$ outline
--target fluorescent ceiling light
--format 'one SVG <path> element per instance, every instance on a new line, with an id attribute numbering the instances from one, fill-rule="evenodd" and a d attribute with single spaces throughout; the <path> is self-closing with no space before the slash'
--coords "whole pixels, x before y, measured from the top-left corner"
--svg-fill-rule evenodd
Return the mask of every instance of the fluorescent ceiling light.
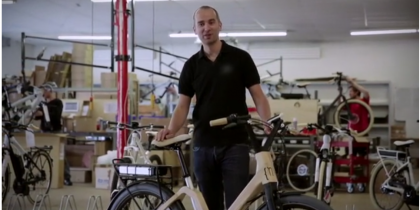
<path id="1" fill-rule="evenodd" d="M 65 40 L 111 40 L 111 36 L 58 36 L 58 39 Z"/>
<path id="2" fill-rule="evenodd" d="M 116 0 L 90 0 L 94 3 L 107 3 L 112 2 L 110 1 L 116 2 Z M 169 0 L 134 0 L 134 2 L 147 2 L 162 1 L 171 1 Z M 131 0 L 127 0 L 127 2 L 131 2 Z"/>
<path id="3" fill-rule="evenodd" d="M 353 31 L 350 33 L 352 36 L 369 35 L 377 35 L 394 34 L 401 34 L 414 33 L 418 33 L 418 29 L 400 29 L 398 30 L 385 30 L 367 31 Z"/>
<path id="4" fill-rule="evenodd" d="M 2 4 L 14 4 L 16 1 L 17 0 L 2 0 Z"/>
<path id="5" fill-rule="evenodd" d="M 230 33 L 219 33 L 219 36 L 222 37 L 269 37 L 286 36 L 287 34 L 287 32 L 234 32 Z M 192 33 L 172 33 L 174 34 L 169 34 L 169 37 L 174 38 L 196 38 L 197 36 L 196 34 Z"/>

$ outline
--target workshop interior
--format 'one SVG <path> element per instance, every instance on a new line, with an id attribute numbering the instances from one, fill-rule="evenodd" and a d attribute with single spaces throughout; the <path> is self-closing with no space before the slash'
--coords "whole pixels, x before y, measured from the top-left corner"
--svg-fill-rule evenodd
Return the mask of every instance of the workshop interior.
<path id="1" fill-rule="evenodd" d="M 54 210 L 115 210 L 136 209 L 211 210 L 202 195 L 194 169 L 194 127 L 199 116 L 194 110 L 199 97 L 193 96 L 185 122 L 173 138 L 157 142 L 158 132 L 167 129 L 180 101 L 180 77 L 194 60 L 205 44 L 197 35 L 196 15 L 200 7 L 209 6 L 217 11 L 216 23 L 221 23 L 220 38 L 225 44 L 249 53 L 258 72 L 261 88 L 270 108 L 270 119 L 262 119 L 259 103 L 247 89 L 245 102 L 248 113 L 233 113 L 213 118 L 207 124 L 224 129 L 241 126 L 247 129 L 249 138 L 249 183 L 228 210 L 252 209 L 365 210 L 419 210 L 419 1 L 415 0 L 260 0 L 80 0 L 60 1 L 2 0 L 2 208 L 9 210 L 49 209 Z M 208 88 L 209 83 L 193 84 L 202 89 Z"/>

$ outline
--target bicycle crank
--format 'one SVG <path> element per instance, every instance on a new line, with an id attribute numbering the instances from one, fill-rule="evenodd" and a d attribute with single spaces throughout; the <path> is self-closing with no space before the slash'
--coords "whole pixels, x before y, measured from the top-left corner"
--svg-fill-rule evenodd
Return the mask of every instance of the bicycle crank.
<path id="1" fill-rule="evenodd" d="M 25 183 L 21 183 L 19 182 L 15 179 L 13 183 L 13 189 L 16 195 L 23 194 L 21 195 L 25 196 L 29 195 L 30 190 L 29 186 Z"/>

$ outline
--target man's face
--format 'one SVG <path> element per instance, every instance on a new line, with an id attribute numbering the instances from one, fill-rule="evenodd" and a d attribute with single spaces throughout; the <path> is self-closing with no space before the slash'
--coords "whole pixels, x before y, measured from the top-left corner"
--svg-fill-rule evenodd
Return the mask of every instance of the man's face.
<path id="1" fill-rule="evenodd" d="M 47 90 L 44 89 L 44 90 L 43 94 L 44 98 L 49 99 L 51 96 L 51 92 Z"/>
<path id="2" fill-rule="evenodd" d="M 354 88 L 350 88 L 349 91 L 349 97 L 352 98 L 356 98 L 357 96 L 357 91 L 354 90 Z"/>
<path id="3" fill-rule="evenodd" d="M 215 11 L 211 9 L 201 9 L 196 12 L 195 17 L 194 30 L 195 34 L 197 34 L 202 43 L 207 45 L 212 44 L 218 41 L 219 39 L 219 33 L 221 30 L 222 26 L 221 22 L 218 21 L 217 15 Z"/>

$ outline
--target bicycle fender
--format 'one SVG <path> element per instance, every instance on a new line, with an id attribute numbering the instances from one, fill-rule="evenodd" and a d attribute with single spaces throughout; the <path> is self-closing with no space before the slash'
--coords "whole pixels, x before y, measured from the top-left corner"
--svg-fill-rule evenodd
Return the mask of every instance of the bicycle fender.
<path id="1" fill-rule="evenodd" d="M 279 193 L 279 197 L 281 198 L 284 197 L 293 196 L 297 196 L 305 194 L 305 192 L 281 192 L 283 193 Z"/>

